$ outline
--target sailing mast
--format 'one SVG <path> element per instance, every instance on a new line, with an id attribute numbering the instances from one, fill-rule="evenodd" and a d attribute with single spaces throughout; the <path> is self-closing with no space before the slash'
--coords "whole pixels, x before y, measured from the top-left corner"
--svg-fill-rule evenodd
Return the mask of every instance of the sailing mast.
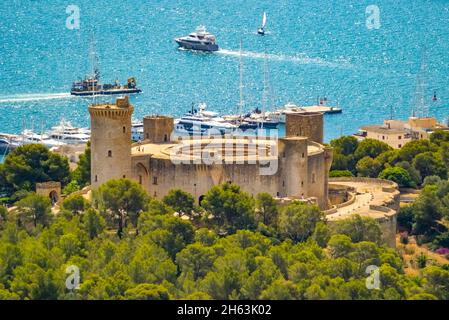
<path id="1" fill-rule="evenodd" d="M 243 90 L 243 64 L 242 53 L 243 55 L 242 46 L 242 40 L 240 40 L 240 44 L 239 63 L 239 70 L 240 78 L 239 89 L 240 93 L 239 110 L 238 112 L 239 116 L 240 123 L 242 122 L 243 118 L 244 101 Z"/>
<path id="2" fill-rule="evenodd" d="M 262 108 L 261 112 L 262 116 L 262 127 L 263 129 L 265 118 L 265 113 L 267 109 L 268 91 L 268 74 L 267 76 L 268 71 L 267 56 L 266 48 L 265 47 L 264 56 L 264 87 L 263 91 Z"/>
<path id="3" fill-rule="evenodd" d="M 92 92 L 93 100 L 93 104 L 97 103 L 96 102 L 95 90 L 96 84 L 95 80 L 99 81 L 98 80 L 97 58 L 97 56 L 95 44 L 95 39 L 93 31 L 92 33 L 90 46 L 90 50 L 89 54 L 90 58 L 91 73 L 90 77 L 92 82 L 91 83 Z"/>
<path id="4" fill-rule="evenodd" d="M 416 79 L 416 86 L 415 91 L 414 102 L 412 108 L 412 116 L 414 117 L 418 116 L 427 117 L 429 116 L 429 106 L 426 101 L 425 97 L 426 87 L 425 77 L 427 70 L 427 66 L 425 54 L 424 50 L 421 57 L 420 67 Z"/>

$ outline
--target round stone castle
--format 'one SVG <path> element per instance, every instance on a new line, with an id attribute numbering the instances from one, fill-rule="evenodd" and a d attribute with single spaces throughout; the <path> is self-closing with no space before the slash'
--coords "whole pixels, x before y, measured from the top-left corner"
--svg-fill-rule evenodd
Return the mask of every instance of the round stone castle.
<path id="1" fill-rule="evenodd" d="M 250 136 L 244 137 L 229 136 L 211 137 L 174 137 L 174 118 L 163 116 L 145 116 L 144 121 L 144 141 L 131 145 L 131 118 L 134 109 L 126 97 L 117 99 L 116 104 L 92 105 L 89 109 L 91 117 L 91 132 L 92 189 L 111 179 L 124 177 L 133 179 L 142 185 L 149 195 L 156 198 L 162 198 L 172 189 L 179 188 L 192 194 L 198 202 L 209 189 L 220 183 L 233 182 L 252 195 L 262 192 L 266 192 L 277 198 L 289 200 L 296 199 L 316 204 L 323 209 L 328 209 L 328 175 L 332 161 L 332 149 L 322 145 L 323 129 L 323 113 L 318 113 L 303 115 L 287 115 L 286 122 L 287 134 L 285 138 L 261 137 Z"/>

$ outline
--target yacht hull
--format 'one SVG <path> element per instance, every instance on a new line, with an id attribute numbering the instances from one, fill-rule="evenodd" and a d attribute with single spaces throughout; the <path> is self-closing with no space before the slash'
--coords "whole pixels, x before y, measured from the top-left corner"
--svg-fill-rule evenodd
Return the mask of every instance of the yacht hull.
<path id="1" fill-rule="evenodd" d="M 196 43 L 188 42 L 178 38 L 179 39 L 175 39 L 175 42 L 181 47 L 185 49 L 210 52 L 218 51 L 219 48 L 217 44 L 208 44 Z"/>
<path id="2" fill-rule="evenodd" d="M 279 127 L 280 122 L 276 121 L 270 121 L 252 120 L 245 120 L 247 121 L 249 125 L 256 126 L 256 128 L 275 129 Z"/>
<path id="3" fill-rule="evenodd" d="M 135 88 L 136 89 L 120 89 L 106 90 L 86 91 L 71 91 L 71 95 L 78 96 L 84 96 L 103 95 L 109 95 L 124 94 L 128 94 L 139 93 L 143 90 L 139 89 Z"/>

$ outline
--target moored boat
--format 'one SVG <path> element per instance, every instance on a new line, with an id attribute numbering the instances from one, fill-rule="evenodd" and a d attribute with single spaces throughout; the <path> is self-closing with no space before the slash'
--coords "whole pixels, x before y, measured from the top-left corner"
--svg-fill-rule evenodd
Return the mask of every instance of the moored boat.
<path id="1" fill-rule="evenodd" d="M 90 130 L 86 128 L 79 128 L 75 127 L 69 122 L 62 119 L 59 125 L 52 127 L 48 133 L 49 137 L 54 140 L 64 144 L 83 144 L 87 143 L 90 139 Z"/>
<path id="2" fill-rule="evenodd" d="M 237 129 L 237 126 L 227 121 L 221 117 L 215 112 L 205 110 L 206 106 L 204 103 L 201 103 L 198 110 L 195 109 L 190 111 L 180 118 L 175 120 L 175 129 L 179 132 L 186 132 L 193 135 L 198 134 L 212 134 L 216 133 L 221 134 L 231 133 Z"/>
<path id="3" fill-rule="evenodd" d="M 281 123 L 285 123 L 285 119 L 287 114 L 304 114 L 320 112 L 326 114 L 330 114 L 341 113 L 342 109 L 337 107 L 333 107 L 320 104 L 316 106 L 299 106 L 290 102 L 278 109 L 272 112 L 268 112 L 268 117 Z"/>
<path id="4" fill-rule="evenodd" d="M 139 121 L 135 120 L 132 122 L 131 133 L 131 137 L 133 141 L 140 141 L 144 140 L 144 126 L 142 121 Z"/>

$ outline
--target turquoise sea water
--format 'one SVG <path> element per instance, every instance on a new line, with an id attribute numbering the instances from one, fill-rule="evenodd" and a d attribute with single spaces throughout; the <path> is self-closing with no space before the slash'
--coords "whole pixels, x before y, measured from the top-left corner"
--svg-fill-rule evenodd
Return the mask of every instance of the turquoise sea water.
<path id="1" fill-rule="evenodd" d="M 123 83 L 128 76 L 136 76 L 143 93 L 131 98 L 136 107 L 135 118 L 156 113 L 178 116 L 191 108 L 192 103 L 207 102 L 208 109 L 225 113 L 236 112 L 239 98 L 238 50 L 241 39 L 244 47 L 245 99 L 247 111 L 261 105 L 263 85 L 263 57 L 266 50 L 271 91 L 270 106 L 279 106 L 291 101 L 304 105 L 314 104 L 318 96 L 327 95 L 331 104 L 337 104 L 345 110 L 342 114 L 325 116 L 325 140 L 355 132 L 361 125 L 380 122 L 393 112 L 395 118 L 407 118 L 410 114 L 421 57 L 424 51 L 428 67 L 425 76 L 428 87 L 425 93 L 430 105 L 430 114 L 443 121 L 449 117 L 449 2 L 442 0 L 357 1 L 251 0 L 191 1 L 161 0 L 155 1 L 75 0 L 81 11 L 79 31 L 66 29 L 66 0 L 46 1 L 14 0 L 0 2 L 0 132 L 17 133 L 25 126 L 37 129 L 54 125 L 63 117 L 80 126 L 89 126 L 87 107 L 91 99 L 69 97 L 68 93 L 72 82 L 88 71 L 89 41 L 94 31 L 104 83 L 118 79 Z M 212 54 L 197 53 L 178 50 L 173 38 L 190 32 L 203 23 L 216 37 L 222 51 Z M 366 28 L 366 6 L 376 4 L 380 10 L 380 29 Z M 263 11 L 268 13 L 267 35 L 263 37 L 256 35 Z M 429 101 L 435 89 L 439 98 L 436 102 Z M 96 100 L 112 100 L 108 97 Z"/>

